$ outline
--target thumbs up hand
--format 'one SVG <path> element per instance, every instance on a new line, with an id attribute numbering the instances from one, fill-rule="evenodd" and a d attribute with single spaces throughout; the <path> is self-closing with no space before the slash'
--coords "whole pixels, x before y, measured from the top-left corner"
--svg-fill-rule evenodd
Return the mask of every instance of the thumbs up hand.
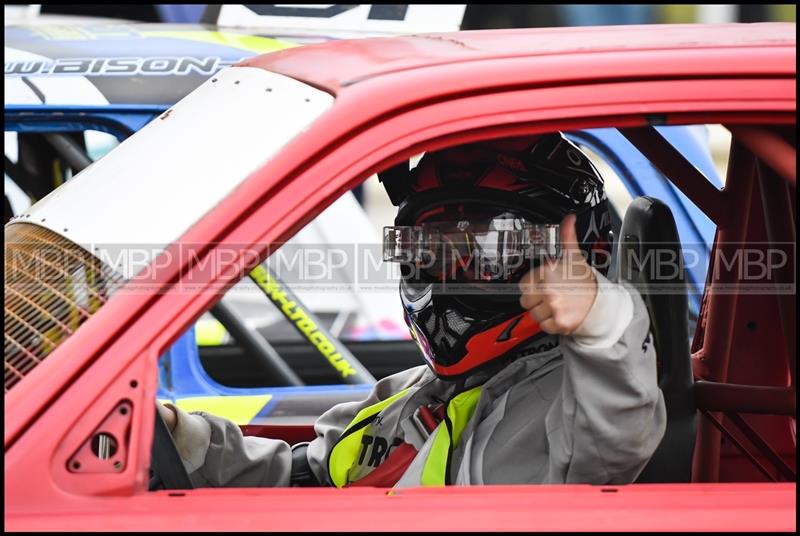
<path id="1" fill-rule="evenodd" d="M 526 274 L 519 283 L 522 295 L 519 302 L 539 324 L 542 330 L 550 334 L 568 335 L 574 332 L 583 322 L 593 305 L 597 294 L 598 283 L 591 266 L 587 263 L 579 247 L 575 229 L 576 216 L 570 213 L 560 222 L 562 257 L 554 261 L 546 261 Z"/>

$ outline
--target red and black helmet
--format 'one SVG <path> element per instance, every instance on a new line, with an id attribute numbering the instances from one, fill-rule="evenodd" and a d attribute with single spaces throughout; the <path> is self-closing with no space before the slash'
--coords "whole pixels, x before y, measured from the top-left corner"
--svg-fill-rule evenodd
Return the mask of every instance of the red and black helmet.
<path id="1" fill-rule="evenodd" d="M 610 256 L 609 236 L 611 228 L 602 179 L 586 155 L 559 132 L 532 138 L 517 138 L 465 145 L 425 154 L 413 170 L 397 168 L 380 175 L 394 204 L 400 206 L 394 223 L 398 226 L 411 226 L 463 219 L 475 221 L 529 222 L 533 224 L 558 224 L 568 213 L 577 213 L 576 230 L 581 247 L 594 267 L 605 273 Z M 518 270 L 508 270 L 496 278 L 479 277 L 477 267 L 461 270 L 476 277 L 462 277 L 455 286 L 454 281 L 438 272 L 405 265 L 399 288 L 407 323 L 428 364 L 440 379 L 455 379 L 483 367 L 530 354 L 546 334 L 520 305 L 518 281 L 533 265 L 529 264 Z"/>

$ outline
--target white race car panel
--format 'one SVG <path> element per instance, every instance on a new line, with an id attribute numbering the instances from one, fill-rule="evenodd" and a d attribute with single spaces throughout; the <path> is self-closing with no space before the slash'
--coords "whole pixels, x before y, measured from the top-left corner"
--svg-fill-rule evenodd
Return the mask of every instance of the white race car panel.
<path id="1" fill-rule="evenodd" d="M 27 84 L 23 78 L 14 78 L 4 77 L 4 92 L 7 105 L 10 98 L 12 104 L 23 105 L 38 105 L 42 103 L 40 96 Z"/>
<path id="2" fill-rule="evenodd" d="M 329 4 L 244 5 L 222 4 L 216 19 L 218 26 L 256 28 L 263 30 L 274 30 L 284 35 L 291 35 L 295 32 L 303 34 L 318 34 L 340 37 L 386 36 L 404 34 L 457 31 L 462 23 L 466 5 L 447 4 L 387 5 L 383 4 L 367 5 L 345 5 Z"/>
<path id="3" fill-rule="evenodd" d="M 22 4 L 16 5 L 10 5 L 4 4 L 4 25 L 26 23 L 39 17 L 41 9 L 41 5 Z"/>
<path id="4" fill-rule="evenodd" d="M 334 104 L 331 95 L 287 77 L 256 68 L 234 67 L 222 71 L 98 161 L 37 203 L 22 217 L 22 221 L 41 225 L 85 247 L 128 278 L 135 276 L 169 244 L 175 241 L 291 139 Z"/>
<path id="5" fill-rule="evenodd" d="M 407 339 L 409 335 L 398 294 L 399 269 L 396 264 L 380 262 L 380 232 L 351 192 L 346 192 L 289 240 L 283 247 L 269 257 L 268 264 L 276 276 L 292 290 L 306 308 L 316 314 L 336 313 L 341 324 L 333 323 L 331 330 L 334 335 L 355 338 L 363 337 L 394 340 Z M 226 302 L 236 310 L 253 330 L 287 322 L 285 316 L 275 307 L 265 306 L 264 292 L 249 278 L 245 277 L 226 293 Z M 387 272 L 376 281 L 364 278 L 365 265 L 371 260 L 365 250 L 370 250 L 380 266 L 378 273 Z M 198 330 L 221 330 L 225 329 L 208 313 L 201 320 Z M 218 344 L 224 344 L 228 334 L 221 334 Z M 342 331 L 345 323 L 349 326 L 347 331 Z M 393 222 L 393 214 L 385 223 Z"/>
<path id="6" fill-rule="evenodd" d="M 95 85 L 83 76 L 63 76 L 59 77 L 39 76 L 4 76 L 4 105 L 28 105 L 32 104 L 61 105 L 109 105 L 108 101 Z M 25 51 L 5 46 L 4 62 L 8 63 L 19 62 L 49 62 L 51 58 Z"/>
<path id="7" fill-rule="evenodd" d="M 391 331 L 394 337 L 406 337 L 408 332 L 398 294 L 400 271 L 396 265 L 381 262 L 379 254 L 381 231 L 371 221 L 352 193 L 347 192 L 293 237 L 288 245 L 304 247 L 312 254 L 290 259 L 281 256 L 282 250 L 271 256 L 269 263 L 274 272 L 285 281 L 291 282 L 289 286 L 309 309 L 316 312 L 334 312 L 347 311 L 360 314 L 355 324 L 372 330 L 376 334 Z M 364 277 L 365 265 L 371 261 L 377 261 L 378 273 L 385 274 L 376 281 Z M 384 222 L 390 225 L 394 219 Z M 291 260 L 300 260 L 292 265 Z"/>
<path id="8" fill-rule="evenodd" d="M 30 199 L 8 175 L 4 175 L 4 193 L 12 208 L 13 213 L 16 214 L 30 207 Z"/>

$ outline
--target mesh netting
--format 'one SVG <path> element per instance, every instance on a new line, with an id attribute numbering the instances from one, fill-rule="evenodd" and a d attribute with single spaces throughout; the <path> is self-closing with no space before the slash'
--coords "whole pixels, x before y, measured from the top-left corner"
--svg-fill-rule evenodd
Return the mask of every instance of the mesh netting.
<path id="1" fill-rule="evenodd" d="M 5 293 L 4 341 L 5 363 L 5 394 L 76 330 L 106 302 L 115 289 L 124 282 L 123 278 L 82 247 L 48 230 L 33 224 L 13 223 L 5 227 L 4 289 Z"/>

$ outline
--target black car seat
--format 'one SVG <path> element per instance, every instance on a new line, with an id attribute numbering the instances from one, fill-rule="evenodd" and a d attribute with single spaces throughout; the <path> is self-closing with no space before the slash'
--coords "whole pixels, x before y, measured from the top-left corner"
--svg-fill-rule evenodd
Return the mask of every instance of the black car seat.
<path id="1" fill-rule="evenodd" d="M 687 329 L 688 304 L 686 278 L 681 245 L 675 222 L 670 210 L 663 202 L 651 197 L 638 197 L 630 205 L 623 219 L 617 253 L 617 277 L 620 282 L 626 281 L 637 287 L 645 302 L 651 319 L 651 330 L 657 355 L 658 382 L 664 396 L 667 413 L 667 424 L 665 434 L 650 461 L 638 478 L 636 482 L 690 482 L 695 433 L 696 410 L 693 393 L 693 379 Z"/>

